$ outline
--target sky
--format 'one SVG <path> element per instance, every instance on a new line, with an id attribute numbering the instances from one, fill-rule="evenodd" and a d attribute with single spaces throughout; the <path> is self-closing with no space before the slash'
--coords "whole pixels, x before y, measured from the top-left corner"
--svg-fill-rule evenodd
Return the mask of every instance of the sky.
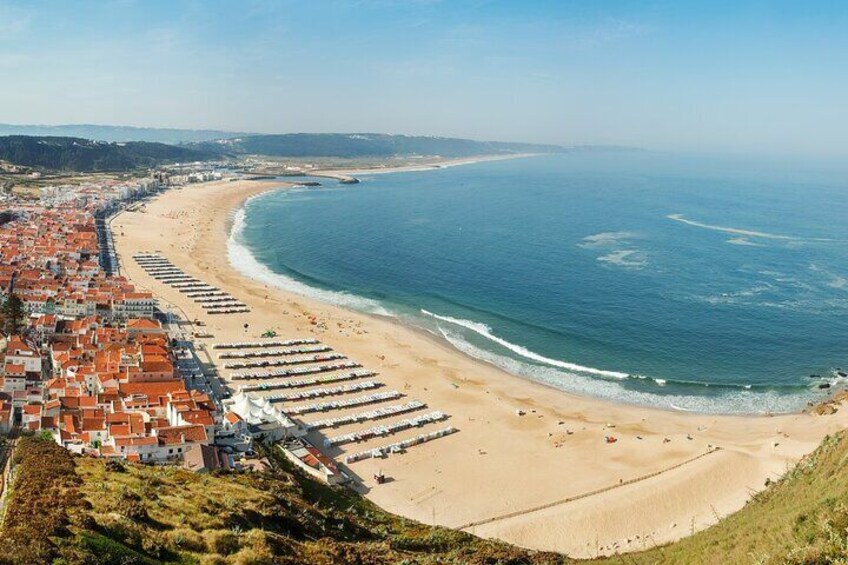
<path id="1" fill-rule="evenodd" d="M 563 0 L 207 0 L 0 1 L 0 122 L 19 124 L 85 123 L 261 132 L 381 132 L 565 144 L 616 144 L 663 150 L 848 156 L 848 1 L 831 1 Z"/>

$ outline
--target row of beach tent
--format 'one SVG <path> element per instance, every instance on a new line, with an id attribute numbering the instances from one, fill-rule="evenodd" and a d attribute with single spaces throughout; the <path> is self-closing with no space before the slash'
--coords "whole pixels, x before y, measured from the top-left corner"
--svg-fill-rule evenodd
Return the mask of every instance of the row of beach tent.
<path id="1" fill-rule="evenodd" d="M 328 447 L 346 444 L 347 443 L 367 441 L 375 437 L 382 437 L 397 433 L 405 430 L 426 425 L 426 424 L 443 420 L 447 418 L 445 414 L 439 411 L 435 411 L 417 417 L 405 419 L 387 424 L 375 426 L 367 429 L 327 438 L 323 440 L 324 447 Z"/>
<path id="2" fill-rule="evenodd" d="M 327 428 L 333 428 L 345 425 L 367 421 L 381 419 L 401 414 L 410 412 L 424 408 L 426 404 L 417 400 L 413 400 L 403 404 L 399 404 L 387 406 L 372 410 L 355 414 L 319 420 L 306 424 L 307 430 L 313 430 Z"/>
<path id="3" fill-rule="evenodd" d="M 140 253 L 133 255 L 134 260 L 149 274 L 158 281 L 173 287 L 186 295 L 201 306 L 209 314 L 222 314 L 243 313 L 251 311 L 246 305 L 223 291 L 185 273 L 159 254 L 151 253 Z"/>
<path id="4" fill-rule="evenodd" d="M 246 313 L 251 311 L 247 306 L 242 306 L 240 307 L 230 307 L 214 309 L 210 309 L 205 312 L 208 314 L 214 315 L 219 314 L 225 314 Z"/>
<path id="5" fill-rule="evenodd" d="M 333 353 L 324 355 L 320 354 L 311 355 L 306 357 L 299 357 L 268 360 L 270 359 L 247 361 L 237 361 L 223 364 L 225 369 L 237 369 L 286 366 L 321 362 L 334 361 L 347 358 L 345 356 L 337 353 Z"/>
<path id="6" fill-rule="evenodd" d="M 303 414 L 315 412 L 322 412 L 359 406 L 375 403 L 398 399 L 404 395 L 394 389 L 393 391 L 375 393 L 370 395 L 320 403 L 283 408 L 282 411 L 288 414 Z"/>
<path id="7" fill-rule="evenodd" d="M 253 350 L 234 352 L 229 352 L 218 354 L 218 359 L 249 359 L 269 357 L 277 357 L 298 354 L 319 353 L 331 351 L 331 347 L 324 345 L 313 345 L 315 346 L 298 347 L 287 349 L 275 349 Z"/>
<path id="8" fill-rule="evenodd" d="M 190 298 L 196 299 L 200 299 L 208 297 L 213 297 L 226 298 L 230 296 L 229 294 L 214 287 L 210 287 L 210 289 L 190 289 L 185 292 L 186 296 Z M 199 302 L 201 301 L 195 300 Z"/>
<path id="9" fill-rule="evenodd" d="M 391 454 L 401 453 L 410 447 L 428 442 L 458 432 L 456 428 L 450 426 L 425 434 L 421 434 L 412 438 L 387 445 L 348 455 L 345 458 L 345 462 L 349 464 L 362 460 L 372 458 L 383 458 Z"/>
<path id="10" fill-rule="evenodd" d="M 363 366 L 356 362 L 350 361 L 331 365 L 323 365 L 316 367 L 308 367 L 261 372 L 251 371 L 236 373 L 230 376 L 234 380 L 252 380 L 265 379 L 321 373 L 347 369 L 356 369 Z"/>
<path id="11" fill-rule="evenodd" d="M 378 373 L 371 371 L 364 370 L 362 371 L 354 371 L 346 373 L 303 379 L 295 379 L 243 385 L 239 389 L 245 392 L 257 392 L 281 389 L 298 388 L 351 380 L 374 376 Z"/>
<path id="12" fill-rule="evenodd" d="M 234 342 L 213 344 L 212 349 L 249 349 L 262 348 L 285 347 L 300 345 L 316 344 L 320 343 L 317 339 L 309 338 L 304 339 L 296 339 L 284 341 L 278 340 L 251 341 L 241 342 Z"/>
<path id="13" fill-rule="evenodd" d="M 358 391 L 369 390 L 382 387 L 384 384 L 373 381 L 365 381 L 363 382 L 333 387 L 319 388 L 283 394 L 283 393 L 267 396 L 266 399 L 273 402 L 291 401 L 340 395 Z"/>

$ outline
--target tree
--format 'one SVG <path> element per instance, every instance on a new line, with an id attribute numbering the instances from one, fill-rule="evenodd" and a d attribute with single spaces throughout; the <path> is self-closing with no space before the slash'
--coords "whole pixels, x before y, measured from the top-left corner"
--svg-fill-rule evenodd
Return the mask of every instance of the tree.
<path id="1" fill-rule="evenodd" d="M 10 294 L 3 304 L 1 309 L 3 321 L 3 328 L 7 335 L 18 334 L 23 328 L 26 316 L 25 312 L 23 302 L 17 295 Z"/>

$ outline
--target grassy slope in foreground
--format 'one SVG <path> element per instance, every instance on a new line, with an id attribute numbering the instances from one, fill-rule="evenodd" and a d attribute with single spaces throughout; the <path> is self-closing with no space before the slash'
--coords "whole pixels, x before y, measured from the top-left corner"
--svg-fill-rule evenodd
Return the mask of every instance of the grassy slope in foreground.
<path id="1" fill-rule="evenodd" d="M 332 489 L 294 473 L 283 458 L 274 457 L 275 471 L 248 475 L 201 475 L 177 468 L 140 466 L 72 456 L 50 441 L 24 437 L 17 448 L 18 464 L 4 527 L 0 532 L 0 565 L 29 563 L 104 564 L 192 563 L 209 564 L 389 564 L 402 563 L 535 564 L 564 562 L 564 558 L 551 554 L 528 552 L 500 542 L 482 540 L 461 532 L 427 526 L 389 514 L 347 489 Z"/>
<path id="2" fill-rule="evenodd" d="M 105 463 L 101 460 L 75 458 L 51 442 L 26 437 L 21 441 L 16 455 L 18 465 L 0 538 L 0 563 L 231 563 L 392 564 L 396 563 L 507 564 L 577 563 L 559 555 L 523 551 L 512 546 L 441 528 L 433 528 L 389 514 L 348 491 L 326 487 L 292 472 L 284 462 L 275 457 L 275 472 L 241 476 L 198 475 L 181 469 Z M 820 447 L 777 483 L 755 497 L 745 508 L 709 529 L 678 542 L 644 552 L 601 559 L 596 563 L 848 563 L 848 474 L 843 470 L 848 458 L 848 438 L 844 433 L 826 439 Z"/>

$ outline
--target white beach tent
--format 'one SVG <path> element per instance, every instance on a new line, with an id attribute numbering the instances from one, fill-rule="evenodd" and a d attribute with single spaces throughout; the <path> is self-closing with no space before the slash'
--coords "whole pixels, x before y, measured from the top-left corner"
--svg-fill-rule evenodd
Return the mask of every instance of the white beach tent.
<path id="1" fill-rule="evenodd" d="M 307 432 L 265 398 L 254 394 L 240 391 L 227 402 L 227 408 L 243 419 L 249 426 L 256 437 L 261 434 L 266 441 L 275 441 L 290 437 L 301 437 Z"/>

